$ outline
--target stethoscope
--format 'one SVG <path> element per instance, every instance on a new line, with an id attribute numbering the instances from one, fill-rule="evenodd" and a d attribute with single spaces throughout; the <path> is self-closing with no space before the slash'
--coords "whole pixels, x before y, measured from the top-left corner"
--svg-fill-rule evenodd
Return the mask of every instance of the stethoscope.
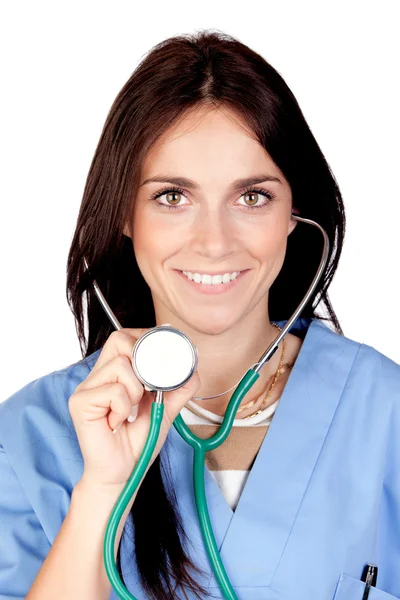
<path id="1" fill-rule="evenodd" d="M 192 376 L 198 366 L 198 351 L 194 344 L 184 332 L 168 324 L 155 327 L 143 334 L 136 342 L 132 352 L 132 369 L 147 391 L 156 392 L 151 411 L 149 432 L 141 455 L 112 511 L 106 530 L 104 541 L 104 562 L 107 575 L 118 596 L 125 600 L 137 600 L 123 584 L 115 564 L 114 553 L 115 540 L 120 520 L 127 506 L 145 474 L 158 439 L 164 411 L 164 392 L 175 390 L 184 385 Z M 205 493 L 204 473 L 206 452 L 214 449 L 221 445 L 230 433 L 237 410 L 244 397 L 258 379 L 260 370 L 270 359 L 276 351 L 280 343 L 307 303 L 323 273 L 329 255 L 329 239 L 325 230 L 315 221 L 292 214 L 293 219 L 317 227 L 324 236 L 323 254 L 316 275 L 303 299 L 293 314 L 256 364 L 251 367 L 242 378 L 230 400 L 221 425 L 217 433 L 208 439 L 200 439 L 192 433 L 179 414 L 174 421 L 174 426 L 183 439 L 194 449 L 193 477 L 195 500 L 202 534 L 209 560 L 224 597 L 228 600 L 238 600 L 221 559 L 210 520 Z M 95 280 L 92 281 L 97 297 L 116 330 L 123 328 L 110 308 Z M 86 269 L 90 271 L 85 257 L 83 257 Z"/>

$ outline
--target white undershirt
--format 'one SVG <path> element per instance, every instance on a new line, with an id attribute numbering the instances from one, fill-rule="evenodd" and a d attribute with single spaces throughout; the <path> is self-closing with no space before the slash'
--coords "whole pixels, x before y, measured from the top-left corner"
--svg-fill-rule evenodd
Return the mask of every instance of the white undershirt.
<path id="1" fill-rule="evenodd" d="M 241 494 L 249 474 L 250 470 L 236 469 L 220 469 L 218 470 L 209 470 L 220 489 L 231 509 L 235 510 Z M 203 417 L 193 413 L 184 406 L 180 413 L 185 423 L 190 426 L 195 425 L 212 425 L 216 426 L 215 421 L 222 423 L 223 417 L 215 414 L 194 403 L 190 400 L 188 404 L 193 406 L 197 412 L 202 413 Z M 279 399 L 257 415 L 249 419 L 234 419 L 233 427 L 269 427 L 279 401 Z M 211 418 L 215 423 L 210 422 Z"/>

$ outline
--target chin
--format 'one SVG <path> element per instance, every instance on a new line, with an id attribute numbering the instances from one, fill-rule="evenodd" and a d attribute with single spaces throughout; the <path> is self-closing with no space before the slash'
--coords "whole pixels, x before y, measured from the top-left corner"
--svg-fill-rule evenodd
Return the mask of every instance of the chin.
<path id="1" fill-rule="evenodd" d="M 188 320 L 188 325 L 194 330 L 205 335 L 209 335 L 213 336 L 220 335 L 231 329 L 235 325 L 230 319 L 229 321 L 225 318 L 215 319 L 209 316 L 204 319 Z"/>

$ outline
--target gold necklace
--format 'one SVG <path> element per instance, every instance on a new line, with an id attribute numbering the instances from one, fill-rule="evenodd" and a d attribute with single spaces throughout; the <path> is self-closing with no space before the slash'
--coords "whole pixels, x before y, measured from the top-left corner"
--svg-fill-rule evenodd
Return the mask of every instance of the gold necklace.
<path id="1" fill-rule="evenodd" d="M 274 379 L 273 383 L 270 389 L 259 407 L 255 412 L 243 418 L 243 420 L 253 417 L 259 414 L 262 410 L 271 394 L 280 375 L 288 368 L 292 367 L 294 363 L 287 363 L 287 364 L 279 367 Z"/>
<path id="2" fill-rule="evenodd" d="M 283 342 L 283 348 L 281 358 L 279 363 L 278 368 L 274 376 L 272 387 L 268 390 L 268 385 L 267 390 L 268 394 L 265 399 L 268 398 L 273 389 L 280 374 L 280 370 L 283 364 L 285 354 L 286 346 L 286 340 L 284 337 Z M 243 410 L 251 407 L 259 401 L 260 397 L 255 400 L 249 402 L 239 407 L 236 414 L 240 413 Z M 280 331 L 283 330 L 279 326 L 274 323 L 271 324 L 274 326 Z M 252 414 L 248 416 L 253 416 Z M 269 380 L 270 381 L 271 377 Z M 263 403 L 264 405 L 264 400 Z M 249 417 L 244 417 L 247 418 Z"/>
<path id="3" fill-rule="evenodd" d="M 254 416 L 260 412 L 270 396 L 274 388 L 279 377 L 286 369 L 291 367 L 294 363 L 288 363 L 283 366 L 284 355 L 285 357 L 286 341 L 284 337 L 283 342 L 283 348 L 281 358 L 271 386 L 272 387 L 267 388 L 267 393 L 257 411 L 243 418 L 243 420 Z M 244 405 L 239 408 L 236 414 L 240 412 L 245 408 L 249 408 L 261 399 L 259 398 Z M 199 412 L 187 403 L 185 407 L 198 416 L 205 418 L 201 412 Z M 276 323 L 270 323 L 274 326 L 280 331 L 283 331 Z M 219 423 L 219 421 L 213 421 L 210 419 L 212 422 Z"/>

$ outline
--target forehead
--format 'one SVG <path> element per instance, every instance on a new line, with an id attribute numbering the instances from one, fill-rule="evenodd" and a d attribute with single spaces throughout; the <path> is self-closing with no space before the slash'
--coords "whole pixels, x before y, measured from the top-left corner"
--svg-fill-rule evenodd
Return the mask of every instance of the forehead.
<path id="1" fill-rule="evenodd" d="M 235 135 L 241 134 L 255 139 L 254 133 L 242 116 L 232 109 L 226 106 L 198 106 L 189 110 L 183 115 L 164 133 L 160 139 L 160 143 L 166 143 L 186 134 L 207 133 L 218 130 L 218 132 L 228 135 Z"/>
<path id="2" fill-rule="evenodd" d="M 168 129 L 154 144 L 147 155 L 142 166 L 142 176 L 147 177 L 157 175 L 160 168 L 175 175 L 189 175 L 195 171 L 199 177 L 202 171 L 207 171 L 209 176 L 218 169 L 222 177 L 225 170 L 232 177 L 232 169 L 240 169 L 246 172 L 252 171 L 267 167 L 271 173 L 279 176 L 280 171 L 264 148 L 259 142 L 247 122 L 237 113 L 227 107 L 202 107 L 190 110 Z"/>

